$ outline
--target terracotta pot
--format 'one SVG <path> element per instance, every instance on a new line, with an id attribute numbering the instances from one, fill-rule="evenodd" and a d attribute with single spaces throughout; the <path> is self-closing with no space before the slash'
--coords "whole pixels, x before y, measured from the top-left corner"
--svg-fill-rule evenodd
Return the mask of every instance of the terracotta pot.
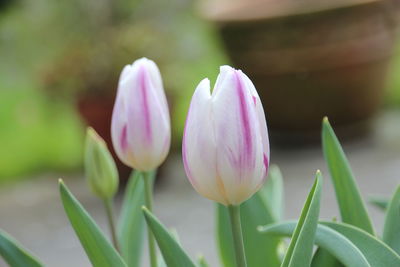
<path id="1" fill-rule="evenodd" d="M 254 82 L 263 101 L 270 130 L 275 135 L 305 139 L 312 139 L 319 135 L 321 121 L 324 116 L 328 116 L 335 126 L 344 126 L 353 124 L 364 125 L 378 109 L 384 92 L 384 84 L 389 60 L 393 50 L 396 17 L 391 5 L 396 2 L 365 0 L 332 2 L 328 1 L 246 1 L 237 1 L 236 7 L 213 6 L 213 11 L 207 15 L 217 26 L 228 53 L 234 65 L 247 73 Z"/>

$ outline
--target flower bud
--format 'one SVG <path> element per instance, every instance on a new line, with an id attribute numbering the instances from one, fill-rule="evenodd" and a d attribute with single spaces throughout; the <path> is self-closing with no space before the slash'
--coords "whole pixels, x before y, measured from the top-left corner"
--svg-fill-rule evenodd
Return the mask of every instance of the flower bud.
<path id="1" fill-rule="evenodd" d="M 250 80 L 242 71 L 234 69 L 228 66 L 222 66 L 212 94 L 210 92 L 210 83 L 207 78 L 200 82 L 192 98 L 187 118 L 183 140 L 183 160 L 186 173 L 191 183 L 198 193 L 205 197 L 225 205 L 237 205 L 249 198 L 261 187 L 266 177 L 269 164 L 269 143 L 267 127 L 263 108 L 260 99 L 254 86 Z"/>
<path id="2" fill-rule="evenodd" d="M 104 140 L 97 134 L 93 128 L 88 128 L 87 132 L 85 154 L 85 173 L 89 186 L 94 194 L 103 199 L 108 199 L 113 197 L 118 188 L 118 174 L 116 166 L 111 154 L 110 153 Z"/>
<path id="3" fill-rule="evenodd" d="M 159 70 L 154 62 L 145 58 L 137 60 L 131 65 L 127 65 L 123 70 L 120 77 L 116 99 L 113 112 L 111 128 L 112 139 L 114 148 L 118 156 L 123 163 L 131 167 L 141 171 L 148 171 L 157 168 L 165 159 L 169 151 L 171 135 L 169 111 L 167 102 L 162 83 L 161 76 Z"/>

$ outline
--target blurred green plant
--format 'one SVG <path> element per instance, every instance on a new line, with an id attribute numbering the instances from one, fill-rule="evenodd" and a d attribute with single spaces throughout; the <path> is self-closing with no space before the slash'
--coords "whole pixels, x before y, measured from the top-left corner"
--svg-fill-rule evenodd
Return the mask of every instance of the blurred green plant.
<path id="1" fill-rule="evenodd" d="M 213 70 L 226 61 L 211 27 L 196 16 L 192 0 L 161 2 L 157 1 L 65 0 L 54 1 L 48 0 L 18 0 L 0 15 L 0 72 L 2 76 L 0 87 L 0 143 L 4 149 L 0 149 L 0 181 L 11 177 L 27 175 L 37 171 L 48 170 L 70 170 L 81 166 L 82 140 L 83 131 L 73 105 L 78 94 L 87 93 L 101 93 L 112 94 L 116 91 L 115 85 L 122 67 L 139 57 L 145 56 L 157 61 L 163 74 L 165 87 L 172 107 L 173 142 L 179 143 L 193 88 L 205 75 L 215 79 Z M 186 68 L 187 62 L 197 62 L 190 68 Z"/>

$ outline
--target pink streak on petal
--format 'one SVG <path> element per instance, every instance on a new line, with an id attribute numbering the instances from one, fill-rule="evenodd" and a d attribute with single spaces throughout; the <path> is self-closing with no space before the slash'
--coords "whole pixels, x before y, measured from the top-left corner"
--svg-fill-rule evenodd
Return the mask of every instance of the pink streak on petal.
<path id="1" fill-rule="evenodd" d="M 128 147 L 127 134 L 127 125 L 124 125 L 122 129 L 121 135 L 120 138 L 120 146 L 122 151 L 125 152 Z"/>
<path id="2" fill-rule="evenodd" d="M 243 140 L 244 141 L 243 148 L 243 152 L 240 156 L 240 162 L 242 167 L 247 166 L 245 167 L 250 167 L 254 163 L 252 159 L 253 148 L 250 123 L 249 118 L 249 113 L 248 108 L 245 97 L 244 88 L 240 75 L 239 71 L 235 71 L 236 85 L 237 91 L 239 98 L 240 116 L 242 128 Z"/>
<path id="3" fill-rule="evenodd" d="M 263 179 L 262 177 L 262 182 L 259 184 L 261 185 L 263 184 L 267 177 L 269 166 L 269 161 L 268 157 L 264 152 L 263 157 L 263 162 L 265 167 L 264 172 Z"/>
<path id="4" fill-rule="evenodd" d="M 149 110 L 147 90 L 148 90 L 147 85 L 148 85 L 146 79 L 146 71 L 143 66 L 142 68 L 141 66 L 139 74 L 139 78 L 141 93 L 142 98 L 141 101 L 144 119 L 145 140 L 145 141 L 149 143 L 151 142 L 152 138 L 152 133 L 150 117 L 150 110 Z"/>
<path id="5" fill-rule="evenodd" d="M 263 160 L 264 164 L 266 170 L 268 170 L 269 165 L 269 161 L 267 156 L 264 152 L 263 156 Z"/>
<path id="6" fill-rule="evenodd" d="M 257 100 L 258 99 L 254 96 L 252 96 L 253 102 L 254 102 L 254 106 L 256 106 Z"/>

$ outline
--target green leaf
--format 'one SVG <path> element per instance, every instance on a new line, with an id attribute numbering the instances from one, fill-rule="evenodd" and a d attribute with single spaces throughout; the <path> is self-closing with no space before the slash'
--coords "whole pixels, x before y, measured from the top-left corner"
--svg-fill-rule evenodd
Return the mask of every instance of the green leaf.
<path id="1" fill-rule="evenodd" d="M 383 237 L 383 241 L 399 254 L 400 254 L 400 185 L 395 192 L 390 202 L 386 213 L 384 226 Z"/>
<path id="2" fill-rule="evenodd" d="M 329 222 L 321 222 L 321 224 L 327 226 L 336 231 L 347 237 L 364 255 L 372 267 L 400 266 L 400 256 L 393 250 L 387 245 L 377 238 L 361 229 L 348 224 L 343 223 Z"/>
<path id="3" fill-rule="evenodd" d="M 200 256 L 199 256 L 197 261 L 198 263 L 198 267 L 207 267 L 209 266 L 205 259 L 203 255 L 202 255 Z"/>
<path id="4" fill-rule="evenodd" d="M 261 196 L 264 197 L 265 202 L 267 206 L 269 206 L 270 211 L 272 212 L 274 217 L 276 221 L 280 221 L 283 217 L 284 205 L 283 194 L 284 196 L 283 187 L 283 180 L 281 172 L 277 165 L 271 165 L 268 172 L 268 176 L 267 180 L 265 184 L 260 191 Z"/>
<path id="5" fill-rule="evenodd" d="M 179 244 L 171 234 L 159 221 L 153 214 L 144 207 L 142 209 L 148 226 L 151 230 L 156 240 L 167 266 L 180 267 L 195 267 L 195 265 L 184 251 Z"/>
<path id="6" fill-rule="evenodd" d="M 369 198 L 368 202 L 372 204 L 376 207 L 384 211 L 386 210 L 389 203 L 389 199 L 382 197 L 372 196 L 374 197 L 369 197 Z"/>
<path id="7" fill-rule="evenodd" d="M 7 263 L 12 267 L 39 267 L 44 265 L 38 260 L 25 249 L 13 238 L 4 231 L 0 230 L 0 254 Z"/>
<path id="8" fill-rule="evenodd" d="M 246 259 L 249 266 L 256 267 L 261 267 L 268 266 L 273 267 L 281 265 L 277 250 L 280 240 L 279 238 L 272 238 L 260 235 L 257 230 L 257 226 L 272 223 L 276 221 L 270 208 L 266 203 L 260 191 L 251 198 L 245 202 L 240 206 L 241 222 L 245 249 Z M 217 228 L 216 230 L 219 252 L 222 264 L 226 267 L 232 267 L 236 266 L 233 244 L 232 231 L 227 208 L 221 204 L 217 204 Z"/>
<path id="9" fill-rule="evenodd" d="M 343 266 L 335 257 L 326 250 L 321 248 L 318 248 L 312 259 L 311 267 L 339 267 Z"/>
<path id="10" fill-rule="evenodd" d="M 141 172 L 134 171 L 131 176 L 126 187 L 117 232 L 121 249 L 121 253 L 128 267 L 139 267 L 142 252 L 144 236 L 144 220 L 141 207 L 144 205 L 144 185 Z"/>
<path id="11" fill-rule="evenodd" d="M 365 257 L 361 251 L 346 237 L 342 234 L 326 226 L 318 224 L 315 236 L 315 244 L 322 248 L 327 252 L 331 254 L 346 266 L 357 267 L 369 267 L 370 265 Z M 286 222 L 277 224 L 270 225 L 260 228 L 260 231 L 266 234 L 271 235 L 288 236 L 292 236 L 296 226 L 296 222 Z M 321 265 L 324 267 L 326 265 Z"/>
<path id="12" fill-rule="evenodd" d="M 95 222 L 79 202 L 72 194 L 64 184 L 62 180 L 60 180 L 59 185 L 60 194 L 65 211 L 73 228 L 75 231 L 89 259 L 94 267 L 107 267 L 111 266 L 120 267 L 125 267 L 126 265 L 120 256 L 101 231 Z"/>
<path id="13" fill-rule="evenodd" d="M 322 177 L 321 173 L 317 171 L 315 182 L 308 196 L 301 213 L 299 220 L 295 229 L 289 246 L 283 261 L 280 267 L 309 267 L 311 262 L 316 229 L 317 229 L 318 219 L 319 215 Z"/>
<path id="14" fill-rule="evenodd" d="M 171 235 L 176 241 L 179 245 L 181 245 L 178 233 L 176 230 L 177 229 L 172 228 L 174 229 L 170 229 L 170 233 Z M 166 265 L 164 258 L 160 255 L 158 258 L 158 267 L 167 267 L 167 263 Z"/>
<path id="15" fill-rule="evenodd" d="M 360 193 L 348 161 L 340 144 L 327 118 L 324 118 L 322 128 L 322 143 L 324 155 L 328 166 L 335 189 L 337 199 L 341 215 L 343 222 L 356 226 L 374 235 L 373 227 Z"/>

